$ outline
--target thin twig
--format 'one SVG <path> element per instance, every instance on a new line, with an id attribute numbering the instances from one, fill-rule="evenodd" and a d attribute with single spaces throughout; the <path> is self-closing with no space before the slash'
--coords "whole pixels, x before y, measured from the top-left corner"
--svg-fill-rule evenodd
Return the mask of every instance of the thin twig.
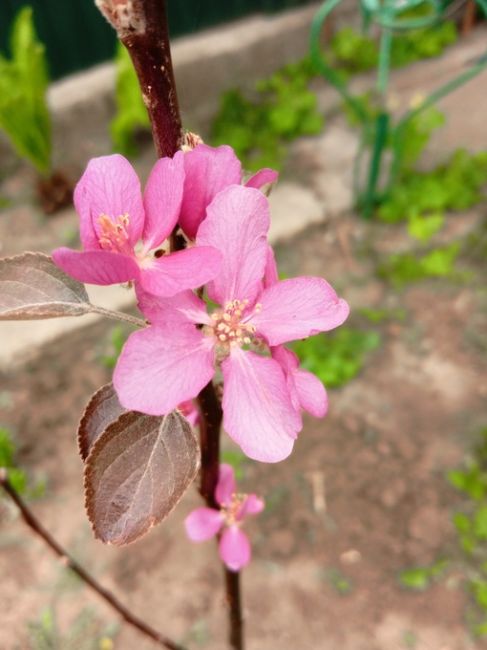
<path id="1" fill-rule="evenodd" d="M 146 636 L 150 638 L 161 646 L 169 650 L 186 650 L 183 646 L 169 639 L 154 629 L 136 616 L 126 607 L 117 600 L 114 595 L 98 583 L 83 567 L 78 564 L 41 524 L 13 486 L 8 477 L 8 470 L 0 467 L 0 485 L 15 504 L 29 528 L 48 545 L 61 560 L 63 565 L 71 570 L 90 588 L 94 591 L 119 614 L 130 625 Z"/>

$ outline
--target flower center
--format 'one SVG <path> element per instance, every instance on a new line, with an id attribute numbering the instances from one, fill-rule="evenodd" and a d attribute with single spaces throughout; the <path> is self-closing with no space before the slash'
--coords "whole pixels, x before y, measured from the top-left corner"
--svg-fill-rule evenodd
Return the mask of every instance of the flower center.
<path id="1" fill-rule="evenodd" d="M 129 235 L 127 229 L 129 225 L 129 214 L 119 215 L 114 221 L 107 214 L 103 214 L 98 218 L 99 230 L 99 243 L 102 249 L 122 253 L 131 253 L 131 247 L 129 241 Z"/>
<path id="2" fill-rule="evenodd" d="M 221 510 L 224 516 L 225 524 L 229 526 L 237 524 L 240 520 L 239 515 L 240 510 L 248 495 L 239 493 L 234 493 L 231 497 L 230 503 L 227 504 L 221 507 Z"/>
<path id="3" fill-rule="evenodd" d="M 217 344 L 226 348 L 251 344 L 253 341 L 256 327 L 246 322 L 243 314 L 248 304 L 249 300 L 234 300 L 226 304 L 224 311 L 213 312 L 212 317 L 213 323 L 211 327 L 212 333 L 217 340 Z M 255 311 L 260 311 L 260 305 L 255 305 Z"/>

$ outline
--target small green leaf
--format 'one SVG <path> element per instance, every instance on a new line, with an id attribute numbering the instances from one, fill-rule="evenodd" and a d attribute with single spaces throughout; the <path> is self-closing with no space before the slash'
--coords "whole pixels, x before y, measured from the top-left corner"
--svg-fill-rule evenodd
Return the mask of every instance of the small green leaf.
<path id="1" fill-rule="evenodd" d="M 32 8 L 27 6 L 21 9 L 14 20 L 11 36 L 11 60 L 0 56 L 0 127 L 7 135 L 18 154 L 32 163 L 41 174 L 48 174 L 51 169 L 51 123 L 46 96 L 48 77 L 45 49 L 38 39 L 35 31 Z"/>
<path id="2" fill-rule="evenodd" d="M 116 89 L 116 114 L 110 125 L 110 129 L 115 150 L 127 156 L 131 156 L 137 153 L 137 149 L 134 137 L 138 130 L 150 130 L 150 122 L 147 110 L 144 104 L 136 73 L 129 55 L 125 47 L 119 41 L 116 53 L 116 68 L 117 72 Z"/>
<path id="3" fill-rule="evenodd" d="M 428 568 L 413 568 L 402 571 L 399 576 L 399 579 L 402 585 L 408 588 L 418 590 L 425 590 L 429 585 L 431 576 Z"/>

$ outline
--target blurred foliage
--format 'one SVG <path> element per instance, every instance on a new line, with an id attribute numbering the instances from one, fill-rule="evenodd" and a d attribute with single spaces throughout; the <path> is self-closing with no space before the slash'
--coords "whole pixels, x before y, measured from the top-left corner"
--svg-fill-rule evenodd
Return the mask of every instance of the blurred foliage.
<path id="1" fill-rule="evenodd" d="M 8 478 L 14 488 L 19 494 L 23 494 L 30 498 L 38 498 L 44 495 L 46 486 L 44 480 L 40 480 L 31 486 L 26 473 L 23 469 L 19 468 L 15 458 L 16 451 L 16 447 L 9 430 L 0 426 L 0 467 L 8 469 Z"/>
<path id="2" fill-rule="evenodd" d="M 286 154 L 286 143 L 300 136 L 319 134 L 325 122 L 318 109 L 317 98 L 308 86 L 315 73 L 309 59 L 305 58 L 301 61 L 284 67 L 269 78 L 257 82 L 252 98 L 245 97 L 237 88 L 223 94 L 219 111 L 213 123 L 211 139 L 213 145 L 228 144 L 234 148 L 238 157 L 242 160 L 244 167 L 250 171 L 257 170 L 262 167 L 281 168 Z"/>
<path id="3" fill-rule="evenodd" d="M 391 67 L 396 68 L 401 67 L 422 59 L 439 56 L 446 47 L 454 43 L 458 36 L 456 27 L 454 22 L 448 21 L 434 27 L 423 30 L 418 30 L 396 35 L 391 48 Z M 377 40 L 351 27 L 346 27 L 336 32 L 330 42 L 331 61 L 334 66 L 348 75 L 367 71 L 377 67 L 379 60 L 379 46 Z"/>
<path id="4" fill-rule="evenodd" d="M 110 340 L 108 345 L 109 351 L 102 354 L 100 358 L 102 365 L 111 370 L 115 367 L 116 363 L 128 336 L 129 330 L 121 325 L 117 325 L 110 330 Z"/>
<path id="5" fill-rule="evenodd" d="M 32 8 L 26 6 L 19 11 L 13 24 L 10 42 L 11 59 L 0 55 L 0 128 L 6 133 L 18 155 L 30 161 L 41 174 L 47 175 L 51 170 L 51 123 L 46 98 L 48 76 L 44 44 L 39 42 L 34 28 Z"/>
<path id="6" fill-rule="evenodd" d="M 420 215 L 437 214 L 449 210 L 465 210 L 480 202 L 484 197 L 482 190 L 487 182 L 487 151 L 471 154 L 461 148 L 454 152 L 449 161 L 428 172 L 411 172 L 403 175 L 400 182 L 394 187 L 384 202 L 377 210 L 377 214 L 380 219 L 389 223 L 393 223 Z"/>
<path id="7" fill-rule="evenodd" d="M 8 469 L 8 477 L 14 488 L 21 494 L 25 493 L 27 485 L 27 477 L 25 472 L 17 467 L 14 460 L 15 452 L 15 446 L 10 433 L 6 428 L 0 427 L 0 467 Z"/>
<path id="8" fill-rule="evenodd" d="M 420 281 L 429 278 L 447 278 L 457 280 L 465 278 L 465 273 L 460 272 L 456 267 L 456 261 L 461 249 L 459 242 L 454 242 L 446 246 L 433 249 L 424 254 L 414 253 L 405 253 L 393 254 L 380 264 L 378 268 L 378 275 L 396 286 L 400 287 L 408 283 Z"/>
<path id="9" fill-rule="evenodd" d="M 244 478 L 244 474 L 245 466 L 249 459 L 245 454 L 238 449 L 225 449 L 221 451 L 221 462 L 231 465 L 234 470 L 236 480 L 239 481 Z"/>
<path id="10" fill-rule="evenodd" d="M 379 324 L 386 321 L 394 320 L 403 321 L 406 316 L 406 310 L 402 308 L 397 308 L 393 309 L 383 308 L 378 309 L 374 308 L 363 307 L 358 309 L 358 313 L 374 324 Z"/>
<path id="11" fill-rule="evenodd" d="M 380 337 L 378 333 L 373 331 L 365 331 L 345 326 L 330 334 L 322 334 L 294 343 L 293 348 L 301 361 L 303 368 L 317 375 L 327 388 L 334 388 L 342 386 L 355 377 L 363 369 L 368 353 L 377 348 L 380 343 Z"/>
<path id="12" fill-rule="evenodd" d="M 150 130 L 150 120 L 142 96 L 136 73 L 127 50 L 120 41 L 117 46 L 115 62 L 116 62 L 116 114 L 110 125 L 110 130 L 115 151 L 127 156 L 134 156 L 137 152 L 135 137 L 139 130 Z"/>
<path id="13" fill-rule="evenodd" d="M 478 442 L 471 456 L 462 468 L 450 471 L 448 475 L 448 481 L 468 499 L 463 504 L 461 509 L 453 514 L 453 523 L 457 532 L 459 543 L 465 555 L 466 564 L 467 586 L 475 604 L 475 610 L 471 612 L 469 618 L 475 633 L 479 635 L 487 635 L 487 426 L 478 433 Z"/>
<path id="14" fill-rule="evenodd" d="M 57 622 L 55 610 L 47 607 L 41 614 L 39 620 L 29 623 L 30 650 L 111 650 L 115 648 L 113 638 L 118 628 L 116 625 L 102 625 L 90 609 L 83 609 L 70 625 L 69 629 L 65 634 L 61 633 Z"/>
<path id="15" fill-rule="evenodd" d="M 440 559 L 431 566 L 421 567 L 417 567 L 406 569 L 400 572 L 399 577 L 399 581 L 401 585 L 407 588 L 415 590 L 423 590 L 430 586 L 432 581 L 442 576 L 447 568 L 449 563 L 444 559 Z"/>

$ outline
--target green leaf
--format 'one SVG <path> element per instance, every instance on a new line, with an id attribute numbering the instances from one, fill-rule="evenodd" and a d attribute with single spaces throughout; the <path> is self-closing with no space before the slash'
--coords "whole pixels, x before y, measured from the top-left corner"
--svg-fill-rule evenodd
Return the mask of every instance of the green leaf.
<path id="1" fill-rule="evenodd" d="M 110 125 L 111 135 L 115 150 L 127 156 L 131 156 L 137 153 L 137 148 L 134 137 L 140 129 L 150 130 L 150 120 L 142 96 L 136 73 L 129 55 L 125 47 L 119 41 L 116 53 L 116 67 L 117 71 L 116 88 L 116 114 Z"/>
<path id="2" fill-rule="evenodd" d="M 24 7 L 19 12 L 13 24 L 11 36 L 11 60 L 0 56 L 0 128 L 4 131 L 19 155 L 28 160 L 43 174 L 48 174 L 51 169 L 51 124 L 46 97 L 48 77 L 44 45 L 38 41 L 33 22 L 32 8 Z"/>
<path id="3" fill-rule="evenodd" d="M 342 386 L 355 377 L 360 371 L 365 363 L 367 354 L 378 347 L 380 343 L 380 337 L 378 333 L 371 331 L 364 331 L 347 327 L 343 327 L 331 334 L 324 334 L 311 337 L 305 340 L 296 342 L 293 346 L 302 363 L 303 367 L 317 375 L 324 384 L 329 388 Z"/>
<path id="4" fill-rule="evenodd" d="M 431 576 L 428 568 L 413 568 L 402 571 L 399 576 L 400 583 L 407 588 L 418 590 L 425 590 L 429 585 Z"/>
<path id="5" fill-rule="evenodd" d="M 473 519 L 473 531 L 475 535 L 478 539 L 483 541 L 487 540 L 487 504 L 479 507 L 474 514 Z"/>
<path id="6" fill-rule="evenodd" d="M 309 81 L 316 73 L 309 59 L 305 58 L 301 61 L 284 67 L 269 78 L 258 81 L 251 101 L 237 89 L 228 90 L 221 98 L 219 111 L 212 125 L 212 144 L 231 144 L 247 170 L 255 170 L 261 167 L 281 168 L 286 152 L 286 143 L 300 136 L 317 134 L 323 129 L 324 119 L 318 108 L 316 96 L 308 88 Z"/>
<path id="7" fill-rule="evenodd" d="M 438 232 L 442 228 L 445 219 L 443 213 L 437 213 L 426 216 L 422 216 L 418 214 L 410 216 L 408 223 L 408 232 L 410 236 L 422 242 L 426 242 L 430 240 L 432 236 Z"/>

